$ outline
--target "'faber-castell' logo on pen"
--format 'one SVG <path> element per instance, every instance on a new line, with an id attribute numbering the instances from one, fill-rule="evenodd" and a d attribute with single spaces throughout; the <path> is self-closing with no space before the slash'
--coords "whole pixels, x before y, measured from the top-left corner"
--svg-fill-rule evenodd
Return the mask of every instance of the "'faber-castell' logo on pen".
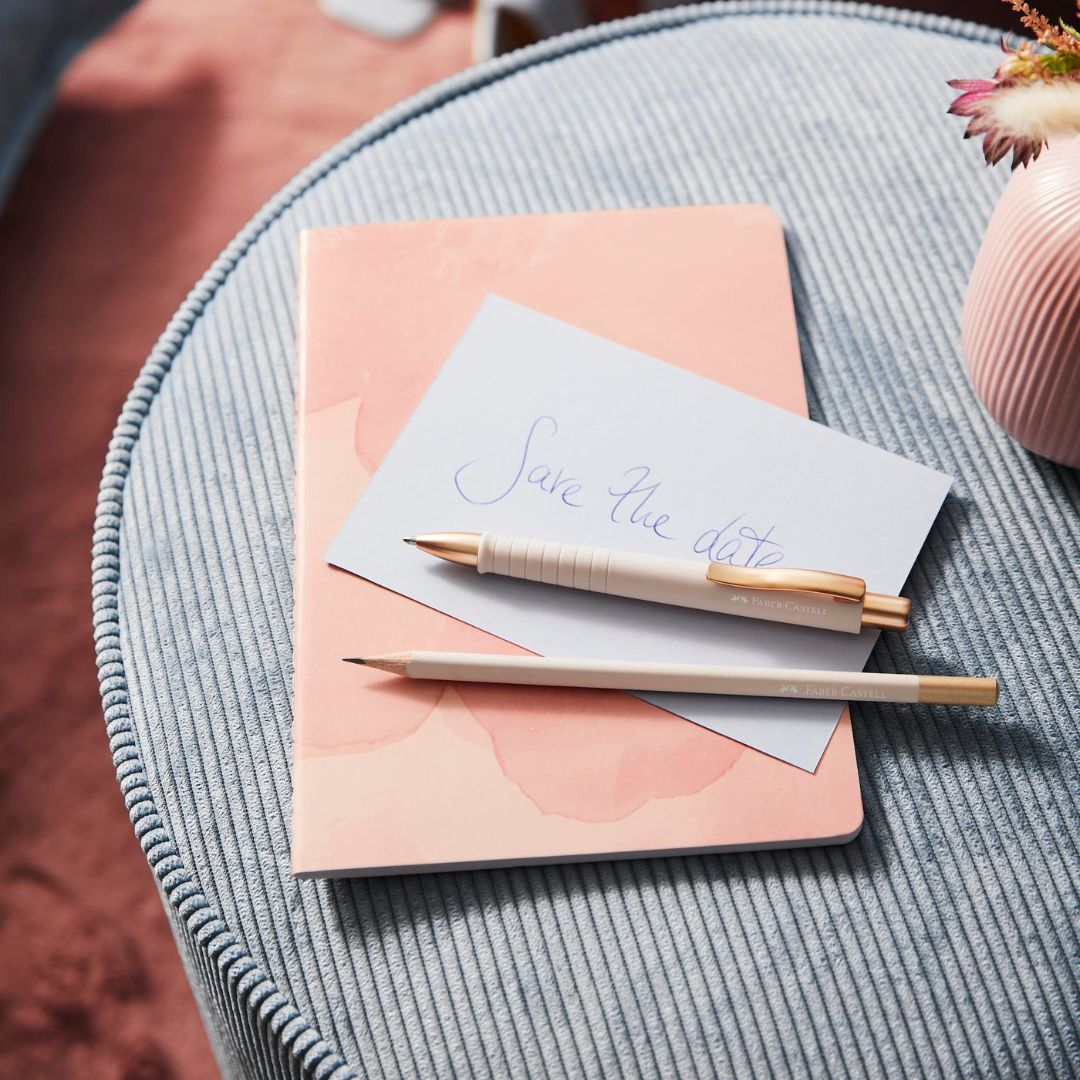
<path id="1" fill-rule="evenodd" d="M 829 610 L 823 606 L 789 599 L 785 600 L 731 593 L 729 599 L 731 603 L 763 608 L 781 610 L 802 614 L 827 615 Z"/>
<path id="2" fill-rule="evenodd" d="M 780 689 L 780 694 L 797 695 L 799 692 L 799 687 L 795 684 L 783 684 Z"/>

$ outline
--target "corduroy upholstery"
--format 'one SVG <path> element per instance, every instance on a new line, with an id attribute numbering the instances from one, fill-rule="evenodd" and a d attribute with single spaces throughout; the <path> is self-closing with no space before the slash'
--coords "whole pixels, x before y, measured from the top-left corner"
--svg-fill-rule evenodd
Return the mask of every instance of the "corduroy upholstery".
<path id="1" fill-rule="evenodd" d="M 969 25 L 861 6 L 733 1 L 594 28 L 465 73 L 396 108 L 331 151 L 273 200 L 223 253 L 167 328 L 125 406 L 108 454 L 94 542 L 95 617 L 105 715 L 121 788 L 155 876 L 218 1057 L 228 1077 L 471 1076 L 1070 1076 L 1080 1071 L 1078 908 L 1077 475 L 1027 454 L 987 419 L 964 377 L 957 330 L 966 275 L 1006 172 L 989 170 L 946 113 L 948 77 L 989 73 L 997 62 L 996 33 Z M 828 849 L 338 882 L 293 881 L 288 860 L 296 234 L 304 227 L 370 220 L 750 200 L 771 202 L 785 221 L 812 416 L 833 427 L 952 474 L 956 484 L 908 584 L 917 617 L 909 634 L 883 636 L 872 667 L 1000 673 L 1002 704 L 992 713 L 865 704 L 852 707 L 867 821 L 855 843 Z"/>

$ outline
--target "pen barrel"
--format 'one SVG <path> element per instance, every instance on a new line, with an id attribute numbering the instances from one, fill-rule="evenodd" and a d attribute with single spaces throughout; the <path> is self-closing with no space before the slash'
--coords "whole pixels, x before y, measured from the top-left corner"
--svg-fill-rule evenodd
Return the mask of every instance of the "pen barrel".
<path id="1" fill-rule="evenodd" d="M 477 564 L 478 571 L 629 598 L 768 621 L 853 633 L 861 629 L 862 605 L 817 594 L 738 588 L 708 580 L 706 562 L 661 556 L 637 554 L 587 546 L 485 533 L 480 540 Z"/>
<path id="2" fill-rule="evenodd" d="M 695 693 L 845 701 L 917 702 L 921 693 L 918 675 L 711 666 L 707 665 L 560 659 L 525 656 L 426 653 L 414 651 L 406 669 L 411 677 L 540 686 L 554 686 L 652 692 Z"/>

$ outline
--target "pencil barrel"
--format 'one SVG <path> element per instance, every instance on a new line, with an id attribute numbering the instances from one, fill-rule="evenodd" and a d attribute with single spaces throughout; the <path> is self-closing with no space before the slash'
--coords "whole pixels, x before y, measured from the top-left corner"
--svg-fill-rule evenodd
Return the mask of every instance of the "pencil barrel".
<path id="1" fill-rule="evenodd" d="M 915 702 L 919 700 L 919 676 L 855 672 L 826 672 L 795 669 L 768 669 L 703 665 L 561 659 L 519 656 L 427 653 L 413 652 L 407 671 L 411 677 L 540 686 L 555 686 L 653 692 L 695 693 L 845 701 L 853 700 Z"/>

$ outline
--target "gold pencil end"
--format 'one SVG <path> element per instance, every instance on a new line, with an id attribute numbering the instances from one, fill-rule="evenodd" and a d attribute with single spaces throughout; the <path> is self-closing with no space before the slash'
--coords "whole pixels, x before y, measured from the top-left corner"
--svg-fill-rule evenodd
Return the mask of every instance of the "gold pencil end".
<path id="1" fill-rule="evenodd" d="M 937 676 L 919 676 L 918 702 L 929 704 L 947 704 L 981 706 L 992 706 L 998 702 L 998 683 L 996 678 Z"/>

